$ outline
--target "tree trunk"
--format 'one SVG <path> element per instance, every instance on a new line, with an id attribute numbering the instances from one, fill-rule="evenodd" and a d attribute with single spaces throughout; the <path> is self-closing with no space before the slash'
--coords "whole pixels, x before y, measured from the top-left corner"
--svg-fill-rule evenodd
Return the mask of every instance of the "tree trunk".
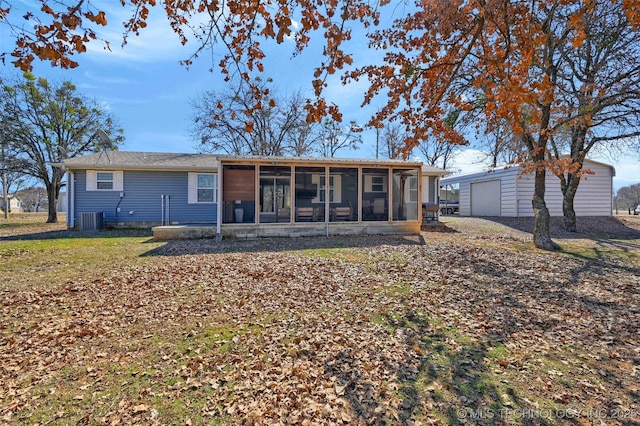
<path id="1" fill-rule="evenodd" d="M 568 184 L 565 191 L 563 191 L 563 206 L 564 226 L 567 231 L 572 232 L 577 232 L 576 214 L 574 208 L 574 201 L 580 179 L 577 175 L 569 174 Z"/>
<path id="2" fill-rule="evenodd" d="M 561 248 L 552 241 L 550 234 L 550 215 L 544 199 L 545 193 L 545 182 L 546 170 L 543 168 L 537 168 L 535 174 L 535 181 L 534 192 L 532 200 L 532 205 L 534 213 L 534 221 L 533 240 L 536 247 L 541 249 L 553 251 Z"/>
<path id="3" fill-rule="evenodd" d="M 59 190 L 58 191 L 59 184 L 55 182 L 50 182 L 46 185 L 48 200 L 48 218 L 46 223 L 58 223 L 57 214 L 57 201 Z"/>

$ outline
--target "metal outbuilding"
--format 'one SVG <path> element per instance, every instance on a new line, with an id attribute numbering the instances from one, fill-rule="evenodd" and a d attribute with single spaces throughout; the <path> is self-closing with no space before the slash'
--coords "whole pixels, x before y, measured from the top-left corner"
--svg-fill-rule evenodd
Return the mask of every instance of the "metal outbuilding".
<path id="1" fill-rule="evenodd" d="M 440 183 L 442 188 L 453 188 L 459 192 L 459 215 L 464 216 L 483 216 L 526 217 L 534 215 L 531 201 L 534 190 L 534 173 L 523 174 L 521 166 L 514 165 L 481 172 L 465 174 L 443 178 Z M 615 172 L 614 166 L 586 159 L 583 169 L 591 171 L 583 175 L 574 200 L 574 208 L 577 216 L 611 216 L 613 208 L 613 179 Z M 560 179 L 547 170 L 545 200 L 551 216 L 562 216 L 562 193 L 560 187 Z"/>

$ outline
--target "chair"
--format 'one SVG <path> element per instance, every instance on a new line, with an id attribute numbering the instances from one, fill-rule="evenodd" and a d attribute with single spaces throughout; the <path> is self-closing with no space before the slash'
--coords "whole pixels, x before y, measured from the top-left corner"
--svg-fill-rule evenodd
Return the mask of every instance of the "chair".
<path id="1" fill-rule="evenodd" d="M 296 216 L 295 218 L 296 222 L 305 221 L 313 221 L 314 219 L 314 208 L 312 207 L 297 207 L 296 210 Z"/>
<path id="2" fill-rule="evenodd" d="M 347 221 L 351 220 L 352 213 L 351 212 L 351 207 L 346 206 L 348 207 L 335 207 L 334 212 L 334 220 L 339 221 Z"/>
<path id="3" fill-rule="evenodd" d="M 290 221 L 291 209 L 287 207 L 285 208 L 278 208 L 277 211 L 277 222 L 288 222 Z"/>
<path id="4" fill-rule="evenodd" d="M 363 203 L 362 210 L 362 214 L 363 220 L 370 220 L 374 218 L 373 211 L 373 204 L 371 200 L 367 200 Z"/>
<path id="5" fill-rule="evenodd" d="M 383 198 L 375 198 L 373 201 L 373 206 L 372 206 L 374 218 L 383 220 L 386 219 L 386 200 Z"/>

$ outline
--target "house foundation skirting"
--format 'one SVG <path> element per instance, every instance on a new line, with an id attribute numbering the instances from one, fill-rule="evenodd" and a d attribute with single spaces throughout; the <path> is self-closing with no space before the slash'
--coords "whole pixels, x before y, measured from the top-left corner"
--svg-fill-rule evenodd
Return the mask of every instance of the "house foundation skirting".
<path id="1" fill-rule="evenodd" d="M 282 237 L 308 237 L 342 235 L 406 234 L 411 235 L 418 235 L 420 231 L 420 224 L 414 221 L 409 222 L 401 222 L 385 223 L 381 222 L 363 223 L 328 223 L 310 224 L 246 225 L 225 224 L 221 230 L 223 238 L 236 238 L 240 239 Z M 154 240 L 182 240 L 212 238 L 216 238 L 216 226 L 188 225 L 175 225 L 173 226 L 158 226 L 152 228 Z"/>

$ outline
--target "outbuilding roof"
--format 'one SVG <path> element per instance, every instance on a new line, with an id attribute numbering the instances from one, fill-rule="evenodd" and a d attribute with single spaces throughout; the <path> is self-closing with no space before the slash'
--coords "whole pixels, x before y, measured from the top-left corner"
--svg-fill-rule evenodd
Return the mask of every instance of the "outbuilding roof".
<path id="1" fill-rule="evenodd" d="M 507 165 L 499 166 L 494 168 L 490 168 L 482 171 L 465 172 L 454 175 L 447 176 L 441 180 L 441 184 L 445 185 L 448 184 L 455 184 L 465 180 L 472 180 L 489 176 L 495 176 L 507 173 L 520 173 L 520 164 L 509 164 Z M 610 168 L 613 176 L 615 176 L 615 167 L 609 164 L 589 159 L 585 159 L 583 169 L 588 169 L 590 164 L 601 165 Z"/>

